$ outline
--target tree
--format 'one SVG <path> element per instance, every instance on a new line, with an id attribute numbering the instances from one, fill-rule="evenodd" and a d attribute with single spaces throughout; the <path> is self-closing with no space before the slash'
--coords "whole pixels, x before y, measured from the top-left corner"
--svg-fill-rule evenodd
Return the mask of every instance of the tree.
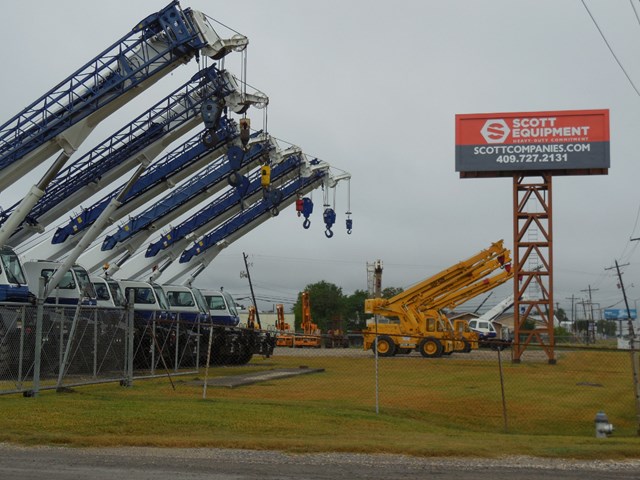
<path id="1" fill-rule="evenodd" d="M 555 315 L 560 322 L 564 322 L 569 320 L 568 319 L 565 311 L 563 308 L 559 308 L 555 311 Z"/>
<path id="2" fill-rule="evenodd" d="M 386 287 L 381 291 L 382 298 L 387 298 L 385 299 L 391 298 L 396 295 L 404 291 L 401 287 Z"/>
<path id="3" fill-rule="evenodd" d="M 343 312 L 343 302 L 344 296 L 341 288 L 331 283 L 324 281 L 306 285 L 304 291 L 308 292 L 311 315 L 312 322 L 317 324 L 321 331 L 325 331 L 332 328 L 332 321 L 337 318 L 339 319 Z M 302 306 L 301 302 L 302 292 L 300 292 L 296 303 L 294 306 L 295 322 L 296 328 L 301 329 L 302 313 Z"/>
<path id="4" fill-rule="evenodd" d="M 347 330 L 361 330 L 365 325 L 364 303 L 368 296 L 368 292 L 363 290 L 357 290 L 351 295 L 345 296 L 343 300 L 343 310 L 344 328 Z"/>

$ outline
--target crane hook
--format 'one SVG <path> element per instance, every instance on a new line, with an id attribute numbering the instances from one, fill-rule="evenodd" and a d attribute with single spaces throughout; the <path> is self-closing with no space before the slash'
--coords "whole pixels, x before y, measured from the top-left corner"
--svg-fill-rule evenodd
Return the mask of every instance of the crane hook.
<path id="1" fill-rule="evenodd" d="M 306 218 L 303 223 L 304 230 L 305 229 L 309 229 L 311 223 L 309 219 L 310 218 Z"/>
<path id="2" fill-rule="evenodd" d="M 329 228 L 328 227 L 325 231 L 325 235 L 327 238 L 331 238 L 333 237 L 333 233 L 331 229 Z"/>

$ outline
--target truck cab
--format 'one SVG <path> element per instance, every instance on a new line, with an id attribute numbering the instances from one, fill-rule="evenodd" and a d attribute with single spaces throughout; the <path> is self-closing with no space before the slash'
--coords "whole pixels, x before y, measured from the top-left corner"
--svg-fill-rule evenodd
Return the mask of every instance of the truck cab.
<path id="1" fill-rule="evenodd" d="M 173 318 L 171 314 L 169 304 L 164 292 L 160 286 L 143 281 L 129 280 L 119 280 L 118 282 L 124 294 L 125 301 L 129 300 L 131 292 L 133 292 L 134 304 L 134 310 L 137 321 L 142 320 L 170 320 Z"/>
<path id="2" fill-rule="evenodd" d="M 78 265 L 73 265 L 65 274 L 58 284 L 49 292 L 49 296 L 45 299 L 45 303 L 52 303 L 66 305 L 76 305 L 80 303 L 84 305 L 96 305 L 96 293 L 87 271 L 82 267 Z M 39 288 L 40 277 L 44 277 L 46 282 L 62 264 L 58 262 L 37 260 L 24 262 L 23 267 L 26 274 L 27 282 L 30 292 L 37 297 Z"/>
<path id="3" fill-rule="evenodd" d="M 207 307 L 213 323 L 219 325 L 236 326 L 240 323 L 240 319 L 238 311 L 236 307 L 235 302 L 229 293 L 223 291 L 201 290 L 201 293 L 204 298 Z"/>
<path id="4" fill-rule="evenodd" d="M 30 293 L 25 273 L 16 253 L 9 246 L 0 247 L 0 302 L 27 302 L 33 297 Z"/>
<path id="5" fill-rule="evenodd" d="M 161 287 L 167 298 L 172 312 L 178 314 L 180 320 L 191 322 L 201 321 L 202 322 L 209 322 L 209 310 L 206 302 L 200 291 L 195 288 L 178 285 L 162 285 Z"/>
<path id="6" fill-rule="evenodd" d="M 96 293 L 96 298 L 97 306 L 107 308 L 124 308 L 126 304 L 125 298 L 119 283 L 114 279 L 95 276 L 91 275 L 90 279 L 94 286 Z"/>
<path id="7" fill-rule="evenodd" d="M 484 320 L 474 319 L 469 320 L 469 328 L 479 334 L 479 340 L 485 340 L 497 337 L 497 333 L 494 327 L 492 322 Z"/>

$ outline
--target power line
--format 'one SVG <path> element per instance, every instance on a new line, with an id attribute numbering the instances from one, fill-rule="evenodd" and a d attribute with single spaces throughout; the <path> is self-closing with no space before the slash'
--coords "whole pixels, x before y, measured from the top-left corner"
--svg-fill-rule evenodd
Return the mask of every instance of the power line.
<path id="1" fill-rule="evenodd" d="M 635 5 L 633 1 L 634 0 L 630 0 L 630 3 L 633 9 L 637 20 L 640 26 L 640 17 L 637 10 Z"/>
<path id="2" fill-rule="evenodd" d="M 634 83 L 624 67 L 613 50 L 596 20 L 587 6 L 585 0 L 581 0 L 584 7 L 589 15 L 612 55 L 627 78 L 632 87 L 635 91 L 638 96 L 640 96 L 640 92 Z"/>

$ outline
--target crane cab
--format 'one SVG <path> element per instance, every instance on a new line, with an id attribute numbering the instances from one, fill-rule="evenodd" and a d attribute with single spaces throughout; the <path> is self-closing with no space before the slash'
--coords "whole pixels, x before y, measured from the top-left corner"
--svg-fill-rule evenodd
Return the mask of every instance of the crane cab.
<path id="1" fill-rule="evenodd" d="M 124 308 L 126 304 L 125 297 L 119 284 L 116 280 L 109 278 L 105 278 L 91 275 L 90 279 L 94 286 L 96 293 L 96 298 L 97 306 L 107 308 Z"/>
<path id="2" fill-rule="evenodd" d="M 0 302 L 27 302 L 31 297 L 25 273 L 16 253 L 9 246 L 4 246 L 0 248 Z"/>
<path id="3" fill-rule="evenodd" d="M 142 320 L 170 320 L 173 318 L 170 311 L 170 306 L 162 288 L 158 285 L 142 281 L 128 280 L 119 280 L 120 287 L 123 290 L 125 301 L 129 301 L 131 293 L 133 293 L 135 317 L 137 321 Z"/>
<path id="4" fill-rule="evenodd" d="M 226 292 L 207 290 L 202 290 L 201 293 L 204 298 L 212 323 L 219 325 L 236 326 L 240 323 L 240 317 L 234 301 L 230 294 Z"/>
<path id="5" fill-rule="evenodd" d="M 45 303 L 52 303 L 66 305 L 76 305 L 79 303 L 85 305 L 96 305 L 96 292 L 90 280 L 89 275 L 85 269 L 78 265 L 73 265 L 65 274 L 58 284 L 49 292 L 49 296 L 45 299 Z M 63 263 L 59 262 L 37 260 L 37 261 L 26 261 L 23 266 L 26 276 L 29 290 L 34 296 L 38 295 L 40 277 L 44 277 L 46 282 Z"/>
<path id="6" fill-rule="evenodd" d="M 489 339 L 497 337 L 497 333 L 494 327 L 492 322 L 484 320 L 474 319 L 469 321 L 469 328 L 478 334 L 481 340 Z"/>
<path id="7" fill-rule="evenodd" d="M 179 319 L 189 322 L 194 322 L 198 321 L 205 322 L 209 322 L 209 310 L 205 300 L 200 291 L 194 288 L 178 285 L 162 285 L 162 289 L 166 296 L 172 312 L 179 314 Z"/>

